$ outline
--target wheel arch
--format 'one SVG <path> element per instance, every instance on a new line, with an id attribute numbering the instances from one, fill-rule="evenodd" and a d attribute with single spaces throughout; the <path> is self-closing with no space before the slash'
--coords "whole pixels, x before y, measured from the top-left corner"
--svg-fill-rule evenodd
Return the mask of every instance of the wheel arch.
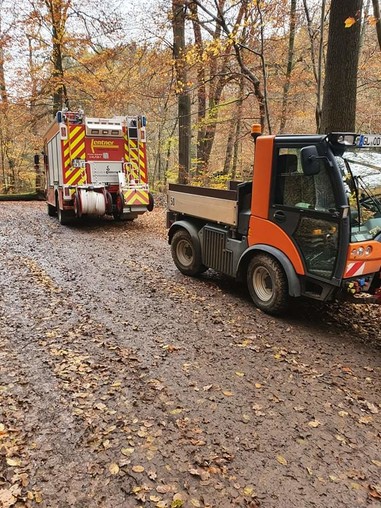
<path id="1" fill-rule="evenodd" d="M 172 243 L 172 239 L 177 230 L 183 229 L 187 231 L 191 238 L 194 244 L 195 249 L 197 250 L 197 254 L 200 258 L 202 257 L 201 244 L 199 234 L 198 234 L 201 228 L 196 226 L 194 223 L 184 220 L 180 220 L 173 223 L 168 232 L 168 243 L 170 244 Z"/>
<path id="2" fill-rule="evenodd" d="M 184 229 L 188 232 L 192 239 L 193 240 L 200 246 L 200 239 L 198 234 L 200 230 L 201 229 L 191 222 L 184 220 L 180 220 L 172 224 L 168 232 L 168 243 L 171 244 L 173 236 L 174 236 L 175 232 L 179 230 L 180 229 Z"/>
<path id="3" fill-rule="evenodd" d="M 293 297 L 297 297 L 301 296 L 301 284 L 298 276 L 291 262 L 287 256 L 277 248 L 263 244 L 258 244 L 247 249 L 242 255 L 238 263 L 238 273 L 242 274 L 246 272 L 249 263 L 254 254 L 259 253 L 264 253 L 268 254 L 278 261 L 283 269 L 287 278 L 289 295 Z"/>

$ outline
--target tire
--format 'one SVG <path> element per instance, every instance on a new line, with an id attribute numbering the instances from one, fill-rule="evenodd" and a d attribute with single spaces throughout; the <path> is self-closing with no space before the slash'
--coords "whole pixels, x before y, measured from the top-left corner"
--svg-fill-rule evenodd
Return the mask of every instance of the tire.
<path id="1" fill-rule="evenodd" d="M 124 201 L 124 197 L 122 193 L 118 193 L 116 197 L 115 203 L 115 207 L 113 211 L 113 216 L 116 221 L 120 221 L 121 220 L 123 215 Z"/>
<path id="2" fill-rule="evenodd" d="M 48 216 L 53 217 L 57 215 L 57 211 L 56 207 L 48 203 L 47 204 L 47 210 Z"/>
<path id="3" fill-rule="evenodd" d="M 106 191 L 105 194 L 106 212 L 108 215 L 112 214 L 113 209 L 113 205 L 112 196 L 110 192 Z"/>
<path id="4" fill-rule="evenodd" d="M 194 276 L 207 270 L 207 267 L 202 264 L 201 257 L 191 237 L 187 231 L 182 228 L 174 233 L 171 243 L 171 252 L 174 263 L 181 273 L 190 276 Z"/>
<path id="5" fill-rule="evenodd" d="M 280 314 L 286 310 L 289 302 L 288 285 L 286 276 L 280 264 L 275 259 L 268 255 L 264 254 L 258 254 L 253 257 L 249 264 L 247 272 L 247 284 L 250 295 L 255 305 L 263 311 L 269 314 L 276 315 Z"/>
<path id="6" fill-rule="evenodd" d="M 80 197 L 79 194 L 75 193 L 73 197 L 74 203 L 74 211 L 75 215 L 77 218 L 81 218 L 82 214 L 82 210 Z"/>
<path id="7" fill-rule="evenodd" d="M 150 213 L 154 208 L 154 199 L 152 194 L 150 192 L 149 195 L 149 204 L 147 205 L 147 209 Z"/>
<path id="8" fill-rule="evenodd" d="M 61 210 L 58 206 L 57 210 L 58 220 L 61 225 L 69 225 L 71 222 L 72 216 L 69 211 Z"/>

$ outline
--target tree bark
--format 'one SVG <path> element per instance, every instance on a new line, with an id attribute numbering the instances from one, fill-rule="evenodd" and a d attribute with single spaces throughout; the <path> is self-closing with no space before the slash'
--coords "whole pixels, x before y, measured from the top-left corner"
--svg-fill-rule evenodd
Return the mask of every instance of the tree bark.
<path id="1" fill-rule="evenodd" d="M 376 28 L 377 38 L 380 50 L 381 50 L 381 26 L 380 13 L 379 0 L 372 0 L 373 8 L 373 13 L 376 20 Z"/>
<path id="2" fill-rule="evenodd" d="M 52 72 L 53 84 L 53 117 L 55 117 L 56 113 L 65 106 L 69 109 L 69 101 L 65 84 L 64 79 L 63 54 L 63 41 L 68 8 L 70 4 L 70 1 L 54 0 L 45 0 L 45 4 L 48 10 L 50 18 L 52 35 L 52 60 L 53 68 Z"/>
<path id="3" fill-rule="evenodd" d="M 322 111 L 321 134 L 333 131 L 355 131 L 357 77 L 361 23 L 359 22 L 362 5 L 362 0 L 332 0 L 331 5 L 328 41 L 327 57 Z M 345 28 L 345 19 L 352 17 L 358 20 L 349 28 Z"/>
<path id="4" fill-rule="evenodd" d="M 287 116 L 288 100 L 291 78 L 292 71 L 293 67 L 294 51 L 295 36 L 296 16 L 296 0 L 291 0 L 290 15 L 290 27 L 289 38 L 288 51 L 287 66 L 284 86 L 283 87 L 282 112 L 281 113 L 280 127 L 279 130 L 282 134 L 286 126 Z"/>
<path id="5" fill-rule="evenodd" d="M 187 82 L 187 76 L 186 65 L 184 57 L 185 49 L 185 0 L 172 0 L 172 26 L 174 39 L 173 46 L 173 52 L 175 63 L 177 83 L 178 111 L 179 133 L 179 162 L 178 179 L 179 183 L 184 184 L 188 183 L 191 161 L 190 157 L 191 135 L 191 102 Z"/>

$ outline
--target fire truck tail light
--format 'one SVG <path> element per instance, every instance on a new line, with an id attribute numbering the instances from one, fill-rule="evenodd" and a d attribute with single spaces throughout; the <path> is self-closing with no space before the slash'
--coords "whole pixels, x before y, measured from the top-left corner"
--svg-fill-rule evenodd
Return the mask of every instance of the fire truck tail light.
<path id="1" fill-rule="evenodd" d="M 367 255 L 367 256 L 371 254 L 373 249 L 372 248 L 371 246 L 367 246 L 365 250 L 365 255 Z"/>

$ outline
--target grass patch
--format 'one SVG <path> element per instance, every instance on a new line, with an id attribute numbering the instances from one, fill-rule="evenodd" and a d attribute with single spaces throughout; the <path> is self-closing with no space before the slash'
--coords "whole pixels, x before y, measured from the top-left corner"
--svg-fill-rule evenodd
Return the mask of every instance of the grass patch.
<path id="1" fill-rule="evenodd" d="M 40 194 L 36 192 L 31 192 L 31 193 L 9 194 L 0 194 L 0 201 L 26 201 L 38 200 L 42 200 L 46 199 Z"/>

